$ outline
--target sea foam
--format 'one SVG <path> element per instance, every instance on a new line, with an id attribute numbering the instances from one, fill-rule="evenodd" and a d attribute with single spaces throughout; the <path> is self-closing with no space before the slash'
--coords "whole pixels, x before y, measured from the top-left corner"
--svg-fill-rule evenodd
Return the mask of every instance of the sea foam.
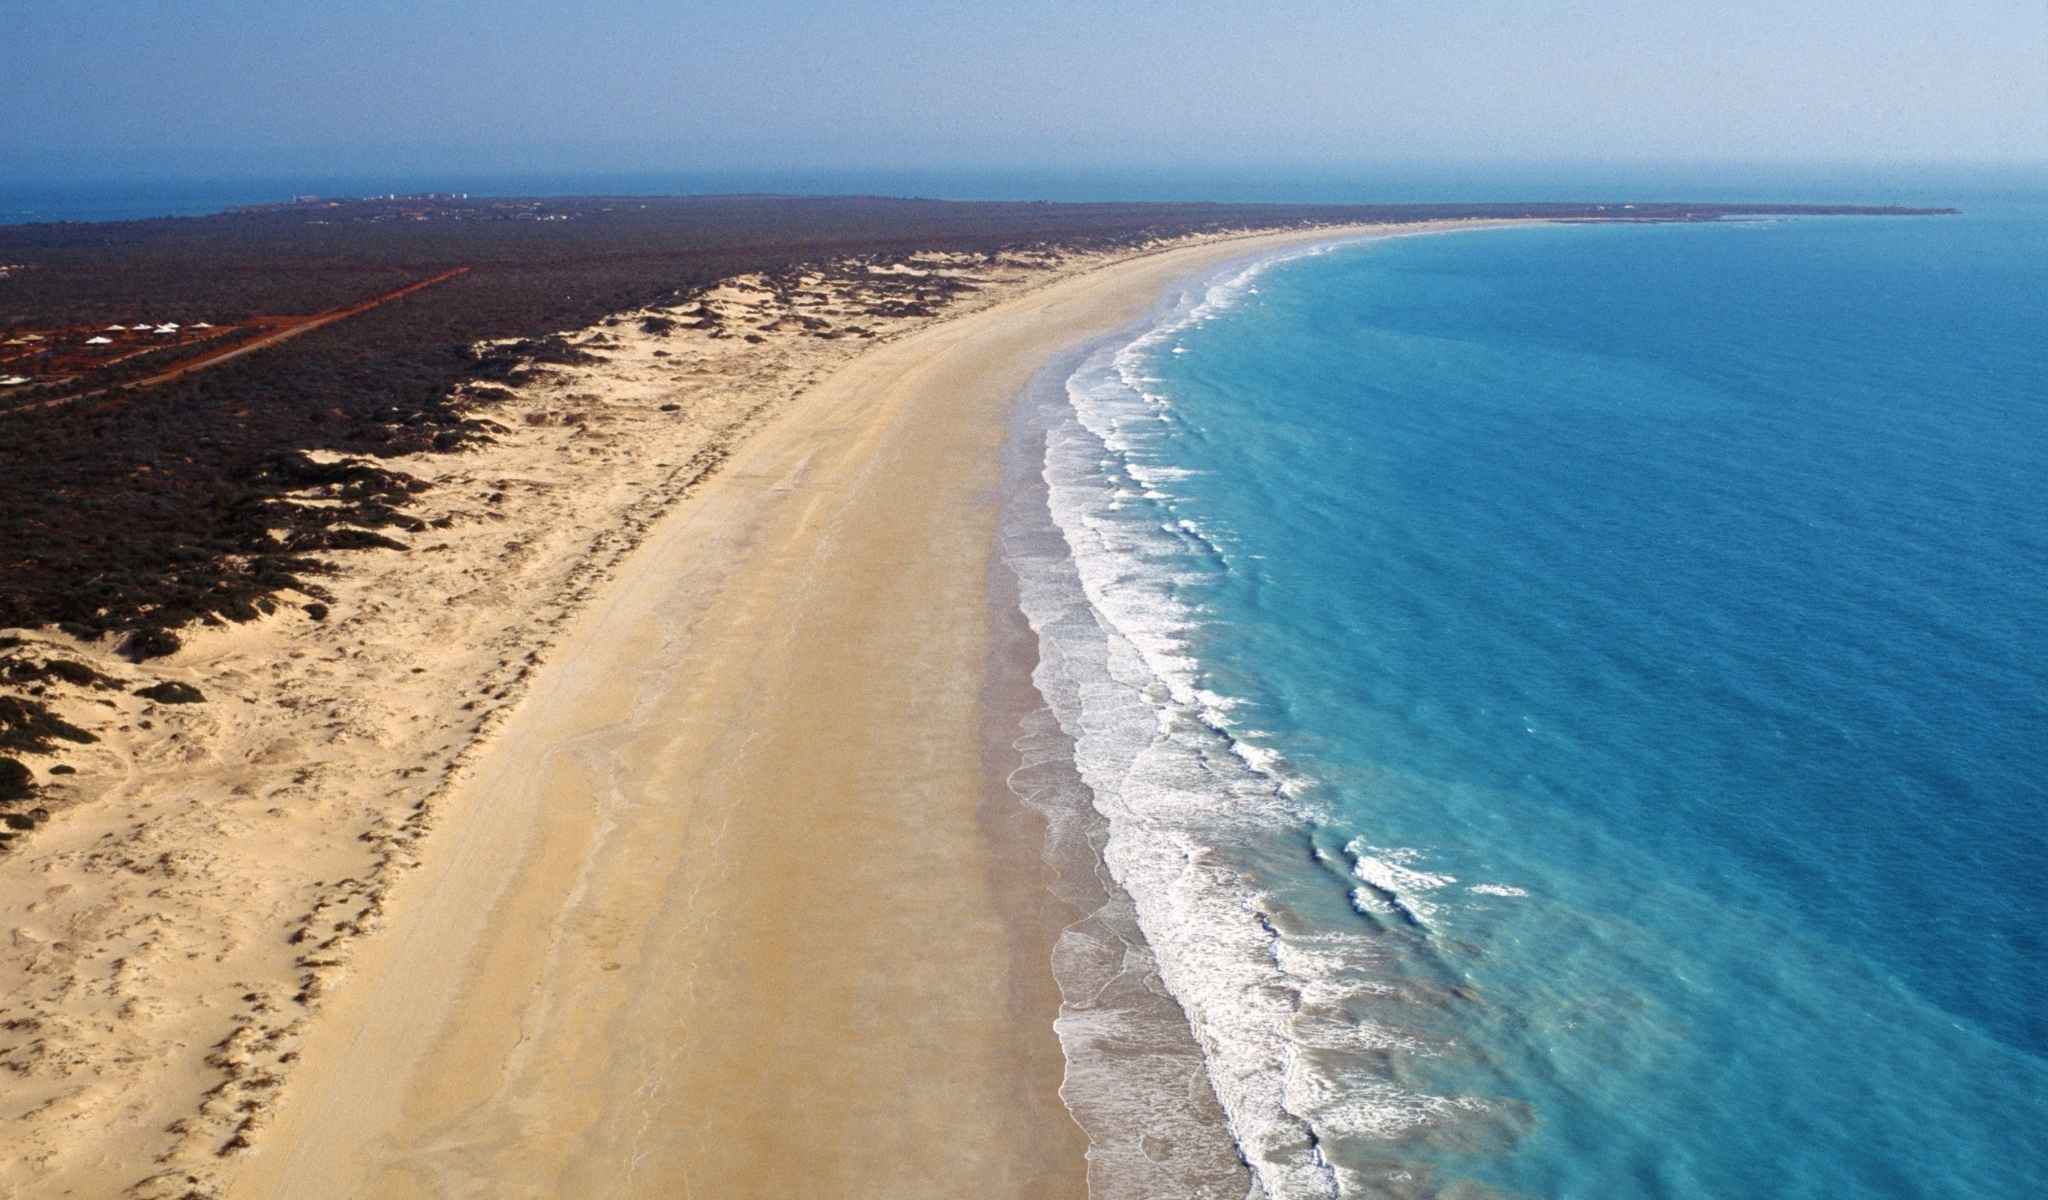
<path id="1" fill-rule="evenodd" d="M 1320 818 L 1280 749 L 1231 730 L 1236 699 L 1208 687 L 1193 647 L 1205 615 L 1183 597 L 1182 585 L 1231 568 L 1224 536 L 1175 513 L 1172 488 L 1191 474 L 1151 456 L 1170 407 L 1147 363 L 1184 329 L 1244 301 L 1262 270 L 1320 246 L 1236 267 L 1187 295 L 1148 329 L 1088 354 L 1067 378 L 1044 434 L 1045 503 L 1065 555 L 1009 555 L 1019 577 L 1021 605 L 1041 645 L 1034 681 L 1073 749 L 1074 765 L 1101 824 L 1100 855 L 1121 897 L 1068 932 L 1054 965 L 1070 1005 L 1060 1024 L 1069 1059 L 1069 1100 L 1099 1114 L 1120 1082 L 1100 1058 L 1114 1019 L 1091 1004 L 1134 973 L 1153 976 L 1180 1008 L 1257 1195 L 1281 1198 L 1343 1195 L 1346 1176 L 1325 1153 L 1332 1140 L 1399 1138 L 1472 1102 L 1427 1095 L 1392 1079 L 1360 1075 L 1366 1056 L 1430 1051 L 1415 1035 L 1360 1016 L 1361 1005 L 1400 990 L 1377 980 L 1371 925 L 1343 934 L 1314 930 L 1261 880 L 1259 857 L 1288 851 Z M 1151 1195 L 1133 1158 L 1130 1172 L 1090 1170 L 1096 1196 Z M 1400 896 L 1441 884 L 1403 864 L 1369 868 Z M 1156 1093 L 1129 1106 L 1139 1118 L 1120 1127 L 1126 1140 L 1163 1114 Z M 1091 1128 L 1091 1160 L 1120 1153 Z M 1105 937 L 1123 919 L 1141 939 Z M 1408 895 L 1411 912 L 1426 912 L 1427 902 Z"/>

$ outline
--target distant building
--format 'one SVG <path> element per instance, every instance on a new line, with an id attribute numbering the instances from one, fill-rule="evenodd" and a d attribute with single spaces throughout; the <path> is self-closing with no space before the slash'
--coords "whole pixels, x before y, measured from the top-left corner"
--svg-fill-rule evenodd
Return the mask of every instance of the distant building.
<path id="1" fill-rule="evenodd" d="M 87 340 L 85 344 L 90 345 L 107 345 L 112 344 L 112 339 L 104 336 L 96 336 Z"/>

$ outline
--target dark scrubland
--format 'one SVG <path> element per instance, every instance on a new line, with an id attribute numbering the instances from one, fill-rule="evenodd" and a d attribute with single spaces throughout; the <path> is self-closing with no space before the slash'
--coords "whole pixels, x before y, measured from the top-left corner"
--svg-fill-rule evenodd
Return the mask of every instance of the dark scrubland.
<path id="1" fill-rule="evenodd" d="M 54 684 L 66 684 L 77 690 L 96 691 L 120 688 L 121 683 L 80 662 L 64 659 L 31 656 L 16 637 L 0 637 L 0 687 L 20 694 L 0 690 L 0 752 L 47 754 L 58 751 L 64 743 L 89 744 L 99 740 L 97 735 L 61 718 L 39 699 Z M 37 802 L 40 794 L 32 770 L 12 755 L 0 753 L 0 851 L 48 816 L 48 809 Z M 52 768 L 52 774 L 69 773 L 71 769 L 60 764 Z"/>
<path id="2" fill-rule="evenodd" d="M 738 197 L 519 201 L 434 198 L 266 206 L 197 219 L 0 226 L 0 260 L 29 266 L 0 282 L 0 335 L 9 329 L 137 320 L 219 323 L 335 309 L 462 265 L 469 274 L 278 345 L 148 389 L 119 387 L 47 408 L 32 387 L 0 392 L 0 628 L 56 625 L 84 639 L 110 638 L 135 661 L 175 652 L 178 628 L 194 621 L 244 620 L 275 609 L 282 591 L 320 602 L 336 551 L 404 548 L 394 535 L 424 528 L 405 508 L 424 484 L 379 460 L 414 451 L 450 452 L 491 437 L 495 425 L 475 412 L 494 384 L 516 383 L 535 364 L 589 356 L 557 335 L 653 303 L 686 307 L 691 294 L 733 274 L 760 272 L 789 289 L 805 266 L 887 261 L 922 249 L 1000 255 L 1134 246 L 1155 238 L 1241 228 L 1468 217 L 1689 220 L 1785 213 L 1902 212 L 1906 210 L 1682 205 L 1446 205 L 1356 206 L 962 203 L 886 199 Z M 909 282 L 877 312 L 927 314 L 961 283 Z M 706 309 L 673 323 L 726 335 Z M 300 505 L 289 497 L 309 488 L 336 504 Z M 517 344 L 479 356 L 476 342 L 511 338 Z M 860 336 L 857 328 L 810 330 L 816 336 Z M 340 463 L 319 463 L 307 451 L 344 455 Z"/>

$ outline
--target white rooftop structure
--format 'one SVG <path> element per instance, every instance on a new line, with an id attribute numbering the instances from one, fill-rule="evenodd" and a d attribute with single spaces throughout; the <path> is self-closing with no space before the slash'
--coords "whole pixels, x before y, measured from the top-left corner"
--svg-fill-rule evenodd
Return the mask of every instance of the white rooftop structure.
<path id="1" fill-rule="evenodd" d="M 210 323 L 204 322 L 200 322 L 191 327 L 195 329 L 209 329 L 214 327 Z"/>
<path id="2" fill-rule="evenodd" d="M 120 331 L 126 331 L 127 327 L 119 324 L 115 324 L 107 327 L 107 331 L 111 332 Z"/>
<path id="3" fill-rule="evenodd" d="M 0 377 L 0 386 L 14 386 L 26 383 L 30 381 L 25 377 L 16 375 L 14 376 Z"/>
<path id="4" fill-rule="evenodd" d="M 112 344 L 112 339 L 102 336 L 96 336 L 87 340 L 85 344 L 90 345 L 103 345 Z"/>
<path id="5" fill-rule="evenodd" d="M 155 328 L 153 332 L 160 334 L 173 334 L 178 331 L 178 327 L 173 324 L 165 324 Z"/>

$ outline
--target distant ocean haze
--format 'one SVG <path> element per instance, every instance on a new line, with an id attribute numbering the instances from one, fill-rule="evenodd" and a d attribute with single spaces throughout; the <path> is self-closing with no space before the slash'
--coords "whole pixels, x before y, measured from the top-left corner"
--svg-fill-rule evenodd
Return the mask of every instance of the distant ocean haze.
<path id="1" fill-rule="evenodd" d="M 1048 404 L 1047 502 L 1073 553 L 1066 593 L 1049 567 L 1026 597 L 1054 674 L 1042 676 L 1110 829 L 1106 851 L 1199 1038 L 1244 1154 L 1272 1195 L 1432 1195 L 1461 1181 L 1513 1195 L 2001 1197 L 2038 1191 L 2048 1170 L 2048 960 L 2037 930 L 2048 854 L 2048 520 L 2048 194 L 1936 219 L 1799 220 L 1684 227 L 1542 227 L 1383 240 L 1231 269 L 1077 365 Z"/>
<path id="2" fill-rule="evenodd" d="M 594 170 L 542 172 L 417 171 L 203 178 L 39 179 L 23 172 L 0 178 L 0 224 L 37 221 L 103 221 L 208 215 L 236 206 L 284 202 L 296 196 L 357 197 L 387 194 L 464 193 L 481 196 L 657 195 L 724 193 L 859 194 L 970 200 L 1287 202 L 1318 203 L 1569 201 L 1620 199 L 1946 205 L 2019 196 L 2048 187 L 2048 170 L 1808 166 L 1545 164 L 1396 164 L 1375 166 L 1040 168 Z"/>

